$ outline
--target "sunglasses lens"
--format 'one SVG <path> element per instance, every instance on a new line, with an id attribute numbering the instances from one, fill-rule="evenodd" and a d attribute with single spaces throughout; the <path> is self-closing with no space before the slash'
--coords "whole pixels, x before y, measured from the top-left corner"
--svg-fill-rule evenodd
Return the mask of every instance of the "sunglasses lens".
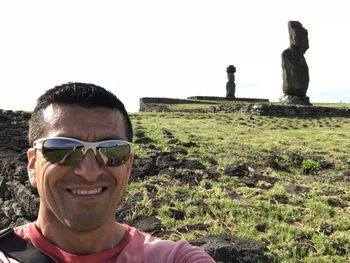
<path id="1" fill-rule="evenodd" d="M 60 163 L 64 165 L 72 165 L 77 163 L 82 160 L 83 156 L 81 149 L 82 145 L 77 142 L 64 139 L 49 139 L 44 142 L 42 151 L 45 159 L 52 163 Z"/>
<path id="2" fill-rule="evenodd" d="M 74 165 L 80 162 L 84 158 L 84 154 L 87 150 L 91 149 L 93 150 L 95 145 L 97 145 L 96 150 L 96 159 L 101 165 L 112 166 L 117 166 L 121 165 L 127 161 L 130 155 L 132 150 L 131 145 L 127 142 L 118 140 L 114 140 L 106 141 L 100 143 L 96 142 L 97 143 L 80 142 L 77 140 L 66 138 L 52 138 L 44 140 L 42 147 L 42 152 L 46 160 L 52 163 L 58 163 L 64 165 Z"/>
<path id="3" fill-rule="evenodd" d="M 96 157 L 99 162 L 104 164 L 107 166 L 118 166 L 124 163 L 128 160 L 131 150 L 130 145 L 124 142 L 118 141 L 114 141 L 116 142 L 110 141 L 112 142 L 107 142 L 100 144 L 97 148 L 97 157 Z"/>

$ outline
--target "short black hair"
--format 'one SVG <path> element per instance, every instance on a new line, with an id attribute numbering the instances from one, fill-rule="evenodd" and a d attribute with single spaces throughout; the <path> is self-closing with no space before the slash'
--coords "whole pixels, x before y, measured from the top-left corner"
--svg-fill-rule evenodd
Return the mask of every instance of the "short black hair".
<path id="1" fill-rule="evenodd" d="M 29 121 L 29 131 L 28 135 L 29 145 L 33 145 L 34 141 L 42 137 L 45 131 L 45 126 L 43 114 L 44 110 L 50 105 L 53 104 L 76 105 L 88 108 L 101 107 L 118 110 L 123 115 L 125 130 L 128 141 L 132 142 L 133 138 L 133 133 L 131 121 L 123 103 L 111 92 L 99 86 L 92 84 L 76 82 L 70 82 L 65 84 L 60 85 L 48 90 L 38 98 L 36 106 Z"/>

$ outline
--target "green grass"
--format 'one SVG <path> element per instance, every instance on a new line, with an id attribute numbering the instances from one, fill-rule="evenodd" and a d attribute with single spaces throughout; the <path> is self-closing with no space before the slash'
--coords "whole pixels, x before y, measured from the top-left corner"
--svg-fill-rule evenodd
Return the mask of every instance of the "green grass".
<path id="1" fill-rule="evenodd" d="M 175 146 L 180 147 L 184 143 L 194 142 L 192 147 L 186 148 L 188 155 L 178 155 L 182 158 L 199 160 L 208 169 L 216 169 L 220 176 L 217 180 L 204 178 L 195 186 L 171 176 L 171 169 L 168 175 L 147 176 L 143 182 L 131 182 L 127 195 L 131 196 L 141 193 L 145 198 L 135 205 L 135 212 L 129 217 L 135 217 L 139 214 L 154 216 L 160 219 L 165 231 L 165 237 L 176 240 L 182 238 L 190 239 L 210 234 L 230 233 L 235 236 L 252 239 L 265 243 L 268 248 L 268 255 L 276 257 L 282 262 L 345 262 L 350 259 L 350 196 L 350 175 L 350 118 L 298 118 L 255 116 L 236 113 L 218 114 L 178 113 L 133 113 L 132 118 L 134 125 L 138 125 L 153 142 L 137 146 L 136 154 L 142 157 L 154 152 L 167 151 Z M 262 176 L 254 187 L 247 185 L 238 177 L 226 175 L 224 171 L 227 166 L 245 164 L 252 167 L 255 175 Z M 170 131 L 180 144 L 170 145 L 162 130 Z M 171 209 L 184 212 L 184 218 L 177 220 L 170 216 Z M 184 171 L 183 176 L 202 176 L 206 171 Z M 152 197 L 146 189 L 147 184 L 156 186 L 156 192 Z M 162 200 L 157 208 L 152 205 L 152 199 Z M 195 224 L 204 224 L 203 229 L 190 229 Z M 268 160 L 273 160 L 275 166 L 266 165 Z M 148 147 L 156 145 L 156 149 Z"/>
<path id="2" fill-rule="evenodd" d="M 187 154 L 179 152 L 174 157 L 181 159 L 196 160 L 204 165 L 205 169 L 195 169 L 166 167 L 159 173 L 150 174 L 141 180 L 131 180 L 123 205 L 132 205 L 125 216 L 129 222 L 140 216 L 153 216 L 159 219 L 162 225 L 162 237 L 176 240 L 184 238 L 189 240 L 212 234 L 227 234 L 259 241 L 267 245 L 268 249 L 267 254 L 280 262 L 350 262 L 350 119 L 338 117 L 312 117 L 308 118 L 260 116 L 236 113 L 205 113 L 174 112 L 170 113 L 132 113 L 131 118 L 135 131 L 142 132 L 152 140 L 147 144 L 136 144 L 136 155 L 140 158 L 145 158 L 160 152 L 168 152 L 175 148 L 185 149 Z M 226 173 L 226 169 L 233 166 L 248 167 L 251 174 L 244 179 Z M 171 105 L 172 109 L 207 109 L 213 105 L 207 104 Z M 314 106 L 350 107 L 349 104 L 318 104 Z M 211 179 L 209 175 L 213 171 L 218 174 L 217 179 Z M 0 113 L 12 113 L 0 109 Z M 172 137 L 166 136 L 165 133 L 171 133 Z"/>

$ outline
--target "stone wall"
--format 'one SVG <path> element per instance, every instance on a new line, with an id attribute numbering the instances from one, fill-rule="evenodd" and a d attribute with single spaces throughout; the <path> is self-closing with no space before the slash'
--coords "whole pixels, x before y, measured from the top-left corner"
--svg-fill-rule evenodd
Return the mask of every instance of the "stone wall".
<path id="1" fill-rule="evenodd" d="M 269 100 L 268 99 L 250 98 L 230 98 L 226 97 L 208 96 L 192 96 L 187 99 L 196 100 L 199 102 L 202 100 L 213 101 L 230 101 L 241 102 L 256 103 L 269 102 Z"/>
<path id="2" fill-rule="evenodd" d="M 139 99 L 139 111 L 142 112 L 171 112 L 171 110 L 167 108 L 166 104 L 211 104 L 215 105 L 217 103 L 213 102 L 208 102 L 195 100 L 185 99 L 164 98 L 158 97 L 144 97 Z"/>
<path id="3" fill-rule="evenodd" d="M 333 107 L 313 106 L 306 106 L 286 105 L 266 103 L 267 104 L 238 104 L 234 106 L 227 106 L 223 105 L 213 106 L 208 109 L 208 112 L 240 112 L 253 114 L 265 116 L 298 117 L 307 117 L 311 116 L 328 117 L 328 116 L 335 117 L 350 117 L 350 108 L 337 108 Z"/>
<path id="4" fill-rule="evenodd" d="M 334 117 L 350 117 L 350 108 L 342 107 L 344 108 L 339 108 L 323 106 L 299 105 L 286 105 L 278 103 L 273 103 L 261 101 L 259 102 L 251 101 L 251 102 L 236 100 L 229 101 L 229 100 L 218 100 L 216 102 L 189 100 L 177 100 L 173 103 L 171 100 L 159 98 L 149 98 L 149 100 L 140 100 L 140 112 L 185 112 L 208 113 L 214 113 L 218 112 L 222 113 L 239 112 L 265 116 L 298 117 L 318 116 L 323 117 L 331 116 Z M 188 109 L 181 109 L 171 110 L 168 106 L 169 104 L 176 104 L 184 103 L 185 104 L 191 103 L 206 104 L 214 104 L 208 108 Z M 203 97 L 209 100 L 211 97 Z M 194 99 L 195 97 L 189 97 Z"/>

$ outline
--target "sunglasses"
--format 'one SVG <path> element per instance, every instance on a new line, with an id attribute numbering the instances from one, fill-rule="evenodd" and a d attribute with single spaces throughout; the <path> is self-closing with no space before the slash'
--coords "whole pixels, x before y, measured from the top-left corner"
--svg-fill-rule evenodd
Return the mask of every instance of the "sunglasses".
<path id="1" fill-rule="evenodd" d="M 77 164 L 82 160 L 89 149 L 93 151 L 96 159 L 99 164 L 107 166 L 119 166 L 126 162 L 131 154 L 133 153 L 133 144 L 129 142 L 121 140 L 108 140 L 96 142 L 88 142 L 66 137 L 52 137 L 50 138 L 45 138 L 39 139 L 34 142 L 33 147 L 41 151 L 45 159 L 51 163 L 58 163 L 64 165 L 73 165 Z"/>

